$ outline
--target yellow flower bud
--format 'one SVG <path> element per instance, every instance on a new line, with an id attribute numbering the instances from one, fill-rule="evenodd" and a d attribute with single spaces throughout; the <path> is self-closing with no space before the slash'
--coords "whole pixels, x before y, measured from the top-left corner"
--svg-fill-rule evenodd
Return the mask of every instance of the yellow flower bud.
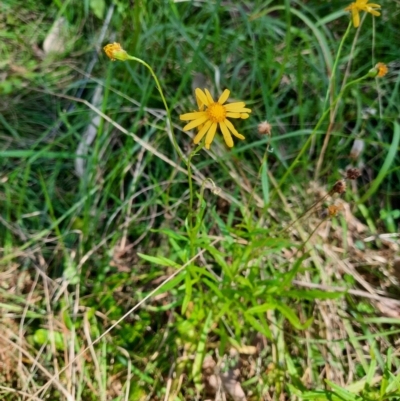
<path id="1" fill-rule="evenodd" d="M 114 44 L 108 44 L 103 48 L 107 56 L 113 61 L 117 60 L 124 61 L 128 60 L 129 56 L 126 51 L 122 48 L 120 44 L 116 42 L 112 43 Z"/>
<path id="2" fill-rule="evenodd" d="M 380 62 L 376 64 L 375 67 L 370 70 L 369 71 L 369 76 L 374 77 L 383 77 L 387 74 L 388 70 L 388 69 L 387 65 L 381 62 Z"/>

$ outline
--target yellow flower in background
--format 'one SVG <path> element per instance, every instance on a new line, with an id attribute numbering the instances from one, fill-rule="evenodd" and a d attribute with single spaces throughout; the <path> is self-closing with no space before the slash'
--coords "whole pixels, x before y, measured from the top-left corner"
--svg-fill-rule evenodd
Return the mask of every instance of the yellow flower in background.
<path id="1" fill-rule="evenodd" d="M 347 7 L 344 9 L 347 11 L 351 11 L 352 13 L 353 24 L 356 29 L 359 25 L 360 21 L 360 17 L 359 13 L 360 11 L 364 11 L 369 13 L 375 16 L 380 16 L 380 13 L 375 9 L 379 9 L 382 7 L 378 4 L 372 3 L 368 3 L 368 0 L 355 0 L 357 1 L 352 3 Z"/>
<path id="2" fill-rule="evenodd" d="M 387 65 L 381 62 L 380 62 L 375 65 L 375 68 L 378 70 L 377 77 L 383 77 L 388 73 L 388 69 Z"/>
<path id="3" fill-rule="evenodd" d="M 369 76 L 373 78 L 376 77 L 383 77 L 388 73 L 388 69 L 387 65 L 381 62 L 378 62 L 373 68 L 369 70 L 368 75 Z"/>
<path id="4" fill-rule="evenodd" d="M 196 145 L 206 136 L 205 143 L 205 147 L 209 150 L 215 135 L 218 125 L 223 135 L 225 142 L 229 148 L 234 146 L 232 135 L 240 139 L 246 139 L 243 135 L 239 134 L 228 118 L 236 118 L 247 119 L 252 110 L 245 107 L 245 102 L 238 102 L 227 104 L 223 104 L 228 100 L 230 93 L 226 88 L 216 103 L 207 89 L 203 91 L 198 88 L 195 91 L 199 111 L 181 115 L 180 119 L 184 121 L 191 121 L 183 128 L 185 131 L 198 127 L 199 131 L 193 140 Z"/>
<path id="5" fill-rule="evenodd" d="M 103 48 L 107 56 L 113 61 L 117 60 L 117 59 L 121 61 L 126 61 L 129 57 L 125 50 L 123 49 L 119 43 L 115 42 L 112 44 L 108 44 Z"/>

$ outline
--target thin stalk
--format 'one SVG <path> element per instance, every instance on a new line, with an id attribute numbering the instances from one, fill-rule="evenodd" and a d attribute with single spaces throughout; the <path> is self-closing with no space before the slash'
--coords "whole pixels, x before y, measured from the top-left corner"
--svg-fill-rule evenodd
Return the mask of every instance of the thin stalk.
<path id="1" fill-rule="evenodd" d="M 345 32 L 340 43 L 334 63 L 332 70 L 332 74 L 331 77 L 327 91 L 324 103 L 324 108 L 325 110 L 328 101 L 329 95 L 333 89 L 334 79 L 335 81 L 336 72 L 340 57 L 343 46 L 346 39 L 350 31 L 352 24 L 352 22 L 350 21 L 346 31 Z"/>
<path id="2" fill-rule="evenodd" d="M 175 135 L 173 131 L 173 124 L 171 116 L 170 110 L 167 103 L 161 86 L 158 79 L 151 66 L 141 59 L 129 55 L 128 58 L 129 60 L 136 61 L 145 66 L 150 72 L 154 80 L 155 80 L 156 86 L 159 92 L 166 111 L 170 127 L 172 140 L 173 145 L 178 154 L 185 164 L 188 165 L 190 161 L 186 161 L 184 156 L 176 140 Z"/>
<path id="3" fill-rule="evenodd" d="M 293 162 L 283 176 L 279 182 L 278 187 L 279 189 L 288 176 L 292 171 L 308 147 L 315 135 L 317 131 L 329 113 L 331 109 L 335 106 L 342 97 L 347 89 L 351 86 L 364 80 L 370 76 L 369 72 L 363 76 L 346 84 L 336 98 L 332 104 L 322 115 L 310 135 L 308 139 L 298 154 Z"/>

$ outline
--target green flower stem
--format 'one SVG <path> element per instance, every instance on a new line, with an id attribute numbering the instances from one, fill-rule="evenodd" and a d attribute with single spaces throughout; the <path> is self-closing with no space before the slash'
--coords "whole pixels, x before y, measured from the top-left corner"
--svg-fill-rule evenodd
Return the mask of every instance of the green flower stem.
<path id="1" fill-rule="evenodd" d="M 329 95 L 333 86 L 340 57 L 343 46 L 345 41 L 351 30 L 352 25 L 352 21 L 350 21 L 346 31 L 342 38 L 341 42 L 340 42 L 336 57 L 334 63 L 332 70 L 332 73 L 328 89 L 326 95 L 324 103 L 324 110 L 326 106 L 328 101 Z"/>
<path id="2" fill-rule="evenodd" d="M 141 59 L 133 56 L 127 55 L 127 59 L 138 62 L 146 67 L 150 72 L 155 81 L 158 90 L 162 99 L 165 109 L 167 113 L 167 117 L 170 125 L 172 140 L 173 145 L 178 154 L 187 166 L 190 164 L 190 161 L 186 161 L 184 156 L 177 143 L 175 135 L 173 131 L 173 124 L 170 111 L 167 103 L 161 86 L 158 79 L 151 66 Z"/>
<path id="3" fill-rule="evenodd" d="M 190 257 L 192 257 L 196 254 L 195 243 L 198 229 L 199 229 L 197 222 L 197 217 L 193 206 L 194 204 L 194 200 L 195 192 L 193 187 L 192 168 L 191 161 L 194 156 L 204 147 L 203 143 L 199 145 L 189 154 L 187 166 L 188 172 L 189 194 L 190 195 L 189 200 L 189 211 L 187 219 L 187 226 L 188 234 L 190 245 Z"/>
<path id="4" fill-rule="evenodd" d="M 188 170 L 188 174 L 189 190 L 190 194 L 189 205 L 189 214 L 191 217 L 194 212 L 193 208 L 194 198 L 193 181 L 192 176 L 191 161 L 194 156 L 205 146 L 202 142 L 197 148 L 196 148 L 189 154 L 187 166 Z"/>
<path id="5" fill-rule="evenodd" d="M 345 85 L 329 108 L 327 108 L 318 121 L 315 127 L 311 133 L 308 139 L 298 154 L 293 162 L 283 176 L 279 182 L 277 189 L 279 189 L 285 181 L 288 176 L 292 171 L 310 144 L 320 126 L 328 115 L 332 108 L 334 108 L 349 87 L 371 77 L 370 71 L 368 73 L 361 77 L 355 80 L 351 81 Z"/>

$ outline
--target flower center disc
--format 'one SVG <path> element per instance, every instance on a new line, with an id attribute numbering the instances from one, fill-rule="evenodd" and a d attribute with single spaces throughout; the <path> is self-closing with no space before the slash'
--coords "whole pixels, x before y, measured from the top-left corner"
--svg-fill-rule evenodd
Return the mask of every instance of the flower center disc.
<path id="1" fill-rule="evenodd" d="M 209 119 L 210 120 L 214 123 L 218 123 L 224 121 L 226 117 L 226 111 L 223 105 L 222 105 L 218 103 L 213 103 L 208 107 L 207 112 Z"/>

